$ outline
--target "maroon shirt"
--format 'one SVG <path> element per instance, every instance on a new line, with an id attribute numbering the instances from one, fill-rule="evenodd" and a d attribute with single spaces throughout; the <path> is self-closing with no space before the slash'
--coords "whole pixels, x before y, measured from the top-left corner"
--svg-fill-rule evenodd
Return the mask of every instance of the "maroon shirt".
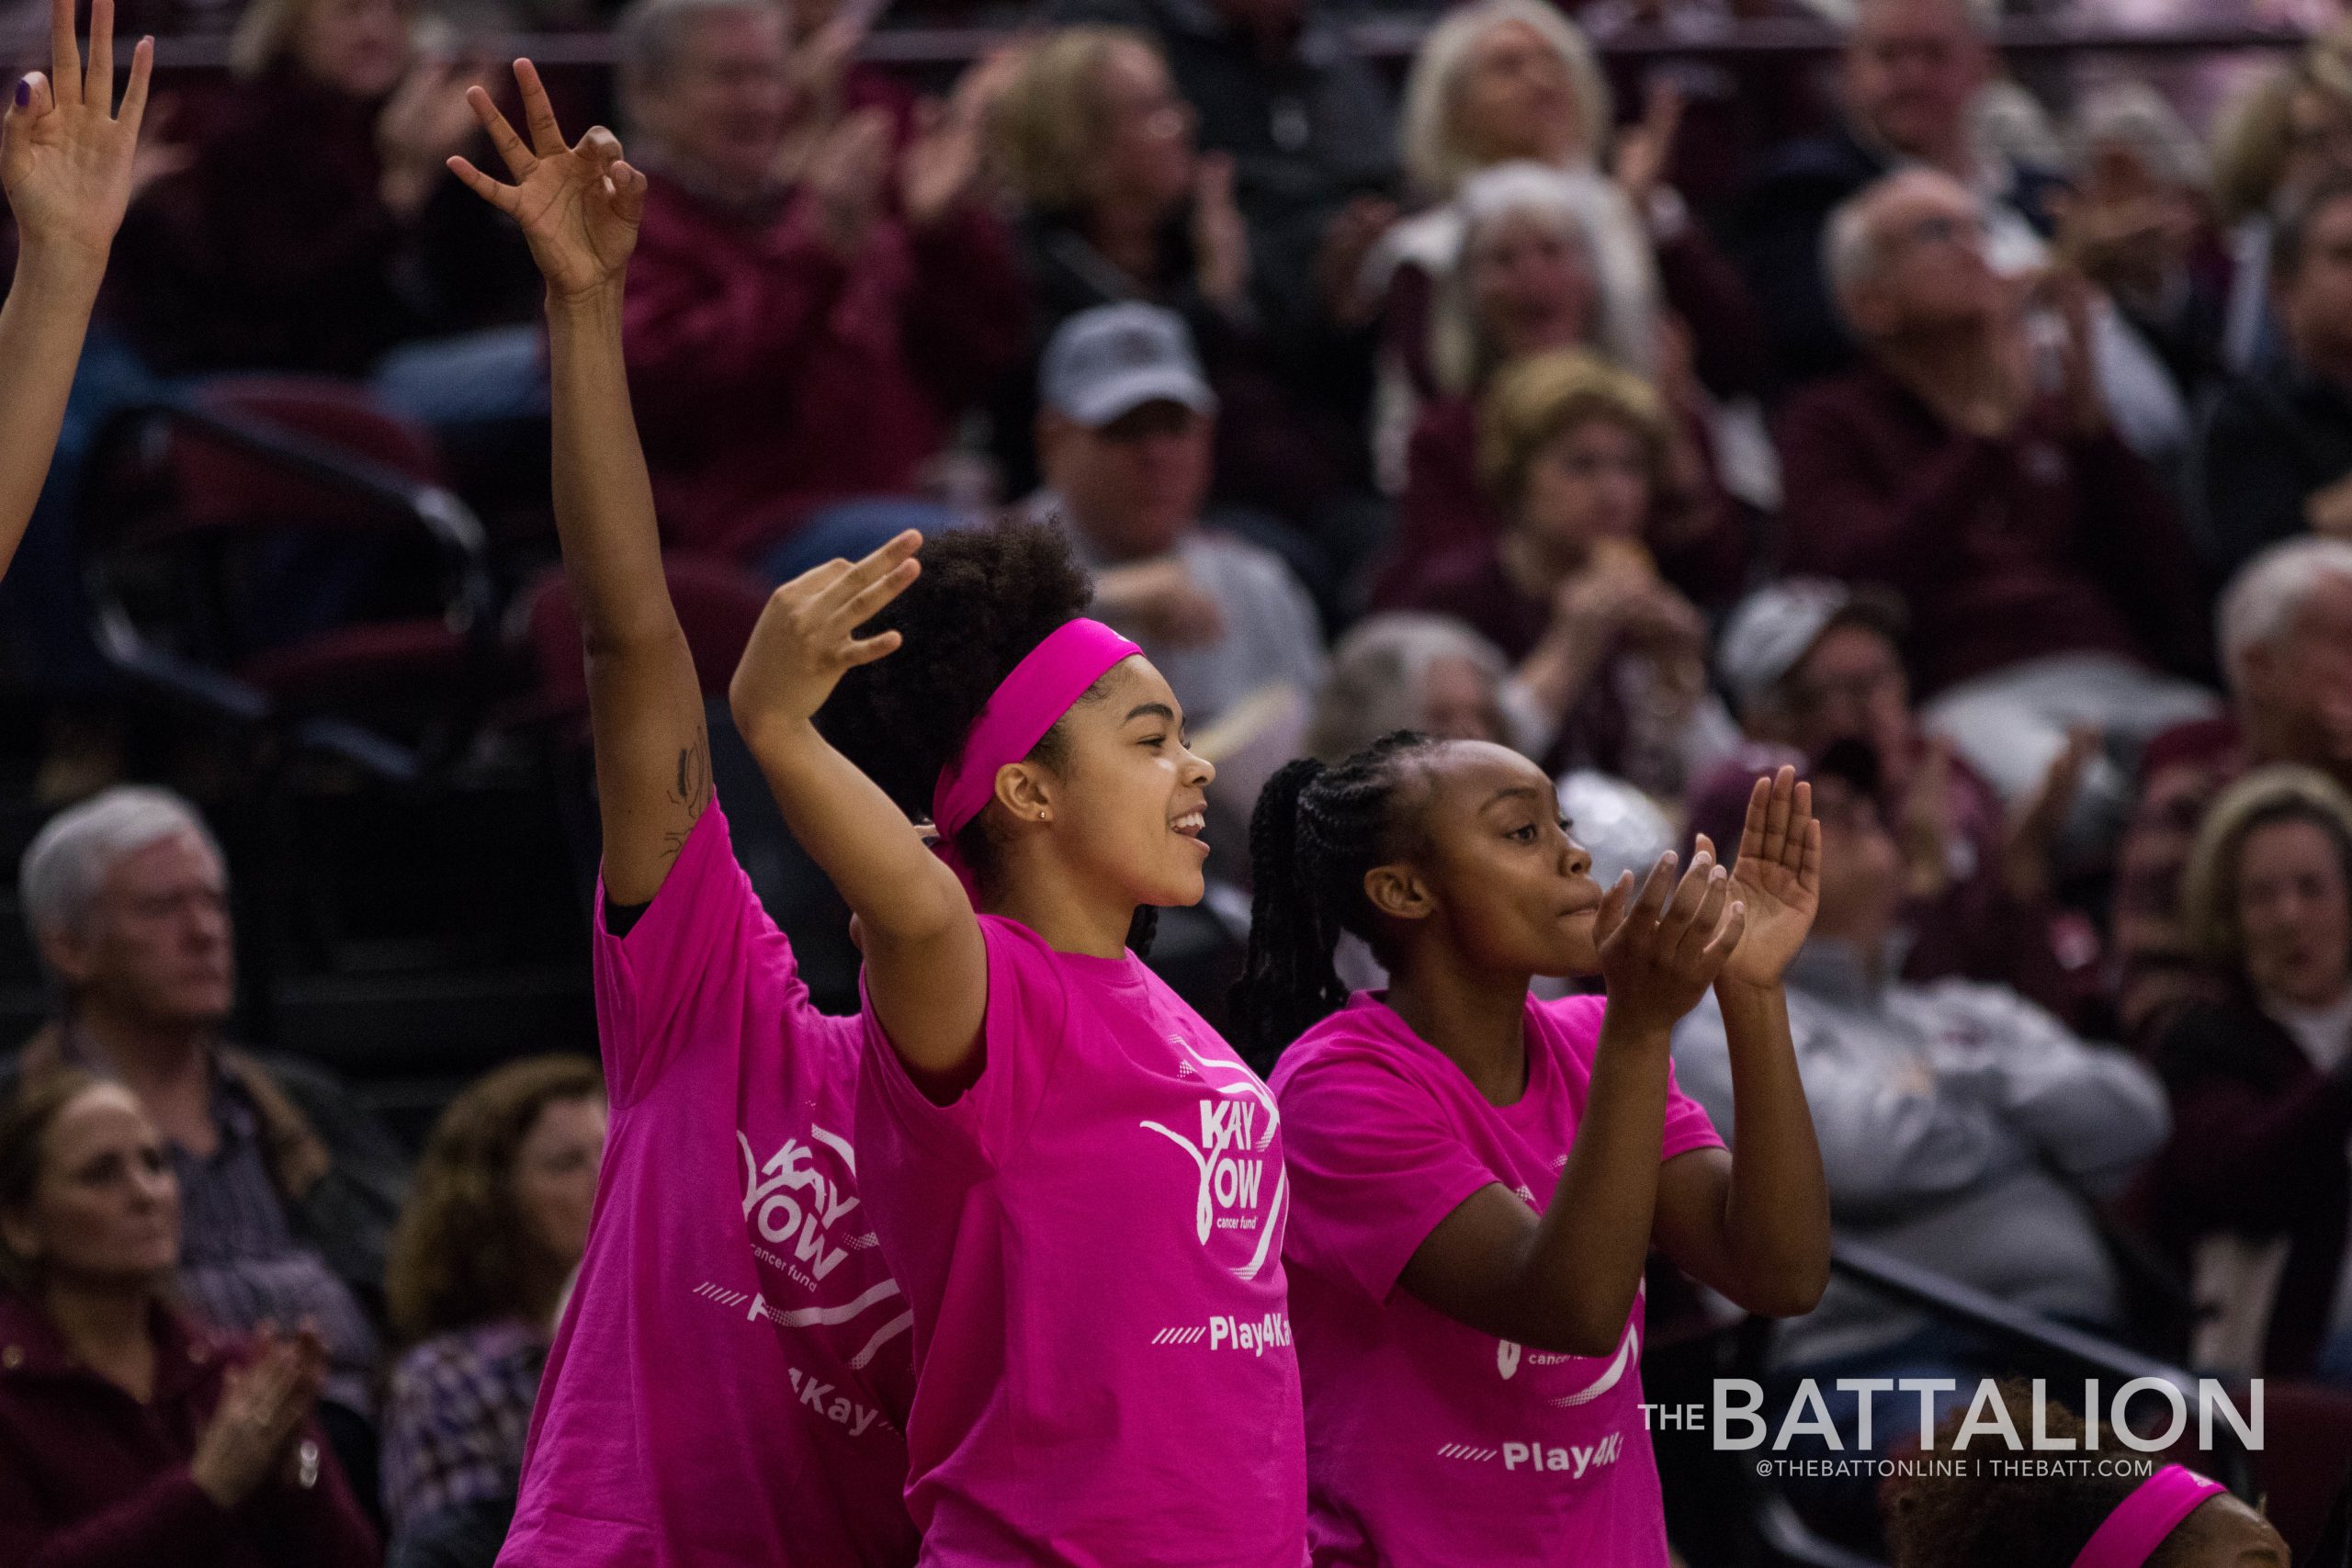
<path id="1" fill-rule="evenodd" d="M 381 1562 L 381 1549 L 322 1434 L 310 1428 L 321 1459 L 315 1486 L 306 1490 L 273 1480 L 236 1509 L 223 1511 L 193 1481 L 189 1468 L 202 1431 L 221 1396 L 225 1373 L 243 1358 L 236 1346 L 211 1338 L 160 1303 L 151 1311 L 156 1358 L 153 1394 L 144 1404 L 74 1359 L 43 1310 L 12 1291 L 0 1294 L 0 1562 L 17 1568 L 360 1568 Z"/>
<path id="2" fill-rule="evenodd" d="M 844 265 L 820 236 L 812 215 L 797 194 L 752 213 L 726 207 L 654 175 L 631 268 L 623 325 L 630 383 L 662 525 L 675 543 L 747 558 L 787 535 L 819 504 L 854 496 L 908 492 L 923 463 L 940 450 L 951 420 L 1026 348 L 1026 291 L 1002 223 L 978 207 L 959 208 L 926 231 L 882 220 L 854 265 Z"/>
<path id="3" fill-rule="evenodd" d="M 2109 434 L 2085 440 L 2067 433 L 2052 405 L 2035 410 L 2013 435 L 1993 440 L 1953 430 L 1887 371 L 1871 366 L 1809 388 L 1792 400 L 1780 428 L 1789 570 L 1893 586 L 1907 599 L 1913 622 L 1909 651 L 1923 695 L 2034 657 L 2093 650 L 2194 671 L 2206 660 L 2204 613 L 2189 548 L 2174 508 L 2148 468 Z"/>
<path id="4" fill-rule="evenodd" d="M 1399 502 L 1397 529 L 1374 582 L 1373 600 L 1376 608 L 1393 608 L 1415 602 L 1419 581 L 1459 574 L 1490 554 L 1507 525 L 1501 509 L 1480 481 L 1477 464 L 1478 420 L 1476 401 L 1464 396 L 1443 396 L 1424 403 L 1409 440 L 1406 487 Z M 1702 606 L 1728 605 L 1745 587 L 1753 527 L 1750 516 L 1721 489 L 1702 412 L 1678 409 L 1679 432 L 1698 456 L 1700 471 L 1689 490 L 1659 495 L 1651 510 L 1648 541 L 1664 578 Z"/>

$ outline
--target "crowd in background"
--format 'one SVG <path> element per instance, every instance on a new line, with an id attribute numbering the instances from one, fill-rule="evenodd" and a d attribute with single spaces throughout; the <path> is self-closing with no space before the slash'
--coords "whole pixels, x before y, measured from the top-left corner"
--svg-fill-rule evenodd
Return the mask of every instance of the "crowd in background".
<path id="1" fill-rule="evenodd" d="M 1840 1231 L 2050 1317 L 2220 1373 L 2352 1390 L 2352 31 L 2247 75 L 2200 133 L 2195 96 L 2099 78 L 2047 114 L 2015 87 L 1968 0 L 1858 0 L 1830 93 L 1777 144 L 1730 151 L 1687 134 L 1682 77 L 1613 83 L 1579 17 L 1538 0 L 1472 0 L 1433 19 L 1397 91 L 1321 0 L 1061 0 L 935 99 L 858 57 L 864 17 L 758 0 L 640 0 L 616 19 L 535 6 L 530 28 L 613 27 L 616 124 L 650 183 L 623 323 L 633 399 L 675 569 L 770 585 L 898 533 L 984 526 L 1005 509 L 1066 527 L 1110 621 L 1165 672 L 1213 761 L 1211 897 L 1163 953 L 1172 981 L 1214 1019 L 1248 921 L 1241 826 L 1273 768 L 1302 751 L 1335 761 L 1396 728 L 1502 741 L 1544 763 L 1606 880 L 1702 830 L 1730 843 L 1758 769 L 1792 761 L 1811 779 L 1826 851 L 1818 919 L 1789 984 L 1793 1031 Z M 50 1068 L 0 1125 L 0 1433 L 51 1468 L 0 1472 L 0 1560 L 155 1562 L 207 1530 L 226 1563 L 490 1562 L 503 1532 L 548 1333 L 583 1246 L 605 1121 L 602 1082 L 584 1059 L 511 1063 L 464 1090 L 414 1162 L 316 1066 L 236 1048 L 227 864 L 203 820 L 173 795 L 118 785 L 123 735 L 74 717 L 107 678 L 79 592 L 78 502 L 110 413 L 255 372 L 342 378 L 435 444 L 486 513 L 525 490 L 548 409 L 536 277 L 519 236 L 443 168 L 480 138 L 451 27 L 403 0 L 252 0 L 238 17 L 183 0 L 150 25 L 228 32 L 235 85 L 152 127 L 50 485 L 0 602 L 18 679 L 58 713 L 37 787 L 62 808 L 23 862 L 21 901 L 59 1008 L 14 1069 Z M 1775 1378 L 2000 1376 L 2012 1369 L 1965 1334 L 1844 1284 L 1773 1340 Z M 289 639 L 368 603 L 368 581 L 262 560 L 255 596 Z M 1722 1021 L 1703 1005 L 1676 1037 L 1679 1079 L 1735 1140 Z M 1873 1541 L 1871 1498 L 1826 1486 L 1799 1497 L 1824 1529 Z M 88 1524 L 96 1474 L 134 1481 Z M 176 1269 L 173 1305 L 145 1293 L 160 1259 Z"/>

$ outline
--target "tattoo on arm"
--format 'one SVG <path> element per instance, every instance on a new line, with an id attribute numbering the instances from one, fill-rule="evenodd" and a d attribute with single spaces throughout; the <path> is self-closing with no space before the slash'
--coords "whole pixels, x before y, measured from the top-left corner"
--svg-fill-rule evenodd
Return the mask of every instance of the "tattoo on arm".
<path id="1" fill-rule="evenodd" d="M 693 828 L 708 803 L 712 789 L 707 741 L 699 741 L 678 751 L 673 801 L 684 809 L 684 824 L 664 834 L 664 864 L 673 864 Z"/>

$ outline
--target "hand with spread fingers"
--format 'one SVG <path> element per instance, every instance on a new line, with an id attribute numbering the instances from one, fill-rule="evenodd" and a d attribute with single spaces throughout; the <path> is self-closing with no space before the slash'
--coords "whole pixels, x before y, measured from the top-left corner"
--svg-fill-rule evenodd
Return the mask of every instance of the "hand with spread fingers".
<path id="1" fill-rule="evenodd" d="M 619 287 L 635 244 L 645 205 L 646 176 L 624 160 L 620 141 L 603 126 L 592 126 L 574 145 L 566 145 L 537 70 L 528 59 L 517 59 L 513 66 L 530 137 L 526 144 L 479 85 L 469 88 L 466 97 L 516 183 L 502 184 L 459 155 L 449 158 L 447 166 L 469 188 L 517 221 L 555 299 L 578 299 Z"/>
<path id="2" fill-rule="evenodd" d="M 1807 938 L 1817 908 L 1821 862 L 1820 829 L 1812 813 L 1811 784 L 1797 780 L 1794 767 L 1783 766 L 1772 778 L 1758 778 L 1752 791 L 1731 877 L 1733 894 L 1747 908 L 1747 931 L 1723 967 L 1721 978 L 1728 984 L 1759 987 L 1776 987 Z M 1699 852 L 1711 852 L 1713 846 L 1701 835 Z"/>
<path id="3" fill-rule="evenodd" d="M 129 81 L 119 108 L 114 107 L 113 0 L 92 0 L 89 61 L 85 70 L 78 52 L 74 0 L 51 0 L 52 73 L 32 72 L 19 82 L 0 127 L 0 176 L 28 257 L 53 250 L 96 273 L 101 272 L 131 195 L 139 131 L 147 103 L 153 54 L 153 39 L 142 38 L 134 50 Z"/>

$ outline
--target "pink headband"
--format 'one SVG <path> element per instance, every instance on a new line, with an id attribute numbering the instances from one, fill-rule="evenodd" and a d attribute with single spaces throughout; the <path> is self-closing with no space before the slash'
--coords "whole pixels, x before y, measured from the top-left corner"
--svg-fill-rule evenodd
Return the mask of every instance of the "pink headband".
<path id="1" fill-rule="evenodd" d="M 2073 1568 L 2141 1568 L 2167 1536 L 2200 1504 L 2228 1488 L 2176 1463 L 2156 1471 L 2109 1513 L 2075 1560 Z"/>
<path id="2" fill-rule="evenodd" d="M 1027 756 L 1052 726 L 1110 669 L 1140 649 L 1101 622 L 1080 618 L 1063 624 L 1027 654 L 991 694 L 955 762 L 942 772 L 933 795 L 933 849 L 971 891 L 973 879 L 953 847 L 956 835 L 980 814 L 992 795 L 999 769 Z"/>

